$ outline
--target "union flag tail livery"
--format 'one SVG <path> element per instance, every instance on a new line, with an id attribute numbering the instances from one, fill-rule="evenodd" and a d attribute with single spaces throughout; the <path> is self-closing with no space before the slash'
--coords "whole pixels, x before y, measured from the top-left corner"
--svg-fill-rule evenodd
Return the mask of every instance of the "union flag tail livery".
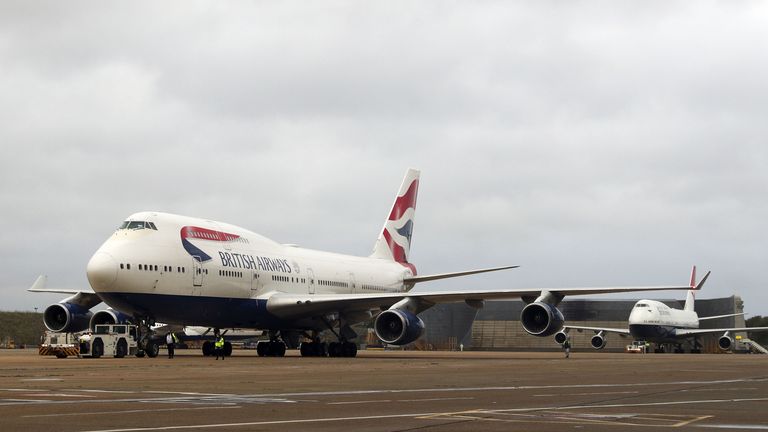
<path id="1" fill-rule="evenodd" d="M 400 263 L 409 268 L 416 274 L 416 269 L 408 260 L 412 236 L 419 182 L 420 171 L 410 168 L 406 173 L 388 217 L 374 247 L 371 257 L 390 260 Z"/>

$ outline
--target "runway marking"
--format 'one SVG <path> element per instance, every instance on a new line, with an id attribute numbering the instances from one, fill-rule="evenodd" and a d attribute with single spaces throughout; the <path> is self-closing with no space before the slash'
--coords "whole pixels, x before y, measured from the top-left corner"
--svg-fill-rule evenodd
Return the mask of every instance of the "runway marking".
<path id="1" fill-rule="evenodd" d="M 63 379 L 59 378 L 28 378 L 30 379 L 25 379 L 19 380 L 23 382 L 29 381 L 33 382 L 44 381 L 63 381 Z"/>
<path id="2" fill-rule="evenodd" d="M 474 400 L 474 397 L 454 397 L 450 398 L 436 398 L 414 399 L 392 400 L 384 400 L 380 399 L 374 400 L 355 401 L 333 402 L 329 402 L 325 404 L 329 405 L 350 405 L 357 404 L 380 403 L 386 403 L 409 402 L 421 402 L 436 401 L 459 400 Z"/>
<path id="3" fill-rule="evenodd" d="M 319 418 L 305 419 L 281 420 L 234 423 L 183 425 L 131 428 L 109 429 L 82 431 L 85 432 L 136 432 L 166 430 L 201 429 L 254 426 L 288 424 L 296 424 L 326 422 L 334 422 L 372 420 L 399 418 L 417 418 L 436 414 L 438 413 L 414 413 L 410 414 L 397 414 L 370 416 L 348 417 Z"/>
<path id="4" fill-rule="evenodd" d="M 754 430 L 768 430 L 768 425 L 753 425 L 747 424 L 743 425 L 739 424 L 713 424 L 711 425 L 697 425 L 697 427 L 705 428 L 728 429 L 737 429 L 741 430 L 745 429 Z"/>
<path id="5" fill-rule="evenodd" d="M 180 408 L 151 409 L 137 410 L 106 411 L 92 412 L 65 413 L 53 414 L 26 415 L 21 417 L 26 418 L 50 417 L 73 416 L 102 415 L 107 414 L 121 414 L 138 413 L 157 412 L 180 411 L 202 410 L 223 409 L 236 409 L 243 408 L 240 406 L 221 406 L 219 407 L 202 407 Z"/>
<path id="6" fill-rule="evenodd" d="M 104 393 L 127 394 L 135 394 L 139 392 L 134 391 L 112 390 L 87 389 L 63 389 L 63 391 L 76 392 L 81 392 Z"/>
<path id="7" fill-rule="evenodd" d="M 680 427 L 712 417 L 708 415 L 702 416 L 655 414 L 603 414 L 575 413 L 556 410 L 540 411 L 533 413 L 508 413 L 495 410 L 473 410 L 469 411 L 435 416 L 424 417 L 422 418 L 436 420 L 449 419 L 517 423 L 577 424 L 606 425 L 618 426 L 669 427 Z M 487 417 L 487 415 L 493 415 L 506 417 Z"/>
<path id="8" fill-rule="evenodd" d="M 371 400 L 357 401 L 335 402 L 330 402 L 326 404 L 328 405 L 351 405 L 358 404 L 379 403 L 390 403 L 394 401 L 390 400 L 382 400 L 378 399 L 380 400 Z"/>
<path id="9" fill-rule="evenodd" d="M 32 393 L 30 394 L 25 394 L 22 396 L 39 397 L 63 397 L 84 398 L 92 398 L 97 397 L 92 395 L 80 395 L 64 393 Z"/>
<path id="10" fill-rule="evenodd" d="M 740 379 L 701 381 L 640 382 L 636 383 L 552 385 L 533 385 L 511 386 L 432 388 L 402 389 L 383 389 L 339 391 L 277 393 L 234 395 L 220 395 L 206 396 L 199 398 L 211 403 L 221 399 L 255 400 L 262 403 L 272 400 L 279 402 L 283 401 L 287 398 L 320 397 L 325 396 L 349 396 L 387 394 L 444 393 L 451 393 L 491 391 L 516 391 L 554 389 L 575 389 L 624 388 L 660 386 L 674 386 L 678 387 L 688 385 L 698 386 L 707 385 L 746 383 L 766 382 L 768 378 L 744 378 Z M 49 404 L 120 403 L 140 402 L 159 403 L 191 403 L 196 399 L 192 396 L 186 398 L 174 397 L 106 399 L 72 400 L 55 400 L 40 402 Z M 0 406 L 8 404 L 0 402 Z"/>
<path id="11" fill-rule="evenodd" d="M 551 397 L 572 396 L 576 396 L 597 395 L 601 395 L 624 394 L 638 394 L 638 391 L 624 391 L 622 392 L 597 392 L 581 393 L 559 394 L 536 394 L 532 396 L 537 397 Z"/>
<path id="12" fill-rule="evenodd" d="M 477 410 L 441 413 L 419 413 L 370 416 L 317 418 L 310 419 L 265 421 L 234 423 L 183 425 L 131 428 L 106 429 L 85 431 L 83 432 L 135 432 L 168 430 L 205 429 L 267 425 L 354 421 L 400 418 L 429 419 L 452 418 L 487 421 L 506 421 L 502 419 L 496 418 L 477 417 L 481 414 L 514 416 L 519 413 L 524 413 L 534 411 L 544 412 L 548 411 L 557 412 L 552 417 L 563 416 L 568 410 L 613 408 L 626 407 L 661 406 L 671 405 L 734 402 L 768 401 L 768 398 L 743 398 L 741 399 L 723 399 L 695 400 L 647 403 L 607 404 L 598 404 L 563 406 L 552 406 L 489 410 Z M 669 427 L 678 427 L 708 418 L 713 416 L 677 416 L 661 414 L 640 414 L 641 418 L 677 417 L 679 421 L 665 425 Z M 580 415 L 583 419 L 594 419 L 592 423 L 599 422 L 601 415 L 597 414 Z M 632 426 L 643 426 L 643 424 L 631 423 Z M 615 422 L 606 422 L 610 424 L 618 424 Z M 618 418 L 622 418 L 620 414 Z"/>

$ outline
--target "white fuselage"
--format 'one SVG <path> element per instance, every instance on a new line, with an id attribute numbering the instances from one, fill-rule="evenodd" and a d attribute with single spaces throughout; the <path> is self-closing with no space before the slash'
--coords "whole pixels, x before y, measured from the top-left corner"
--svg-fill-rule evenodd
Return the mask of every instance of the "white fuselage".
<path id="1" fill-rule="evenodd" d="M 697 313 L 691 310 L 683 310 L 671 308 L 663 303 L 652 300 L 641 300 L 636 303 L 631 312 L 629 318 L 629 329 L 633 337 L 637 340 L 671 340 L 675 338 L 675 329 L 695 329 L 699 327 L 699 319 Z"/>
<path id="2" fill-rule="evenodd" d="M 88 265 L 88 277 L 93 290 L 109 305 L 124 312 L 169 323 L 223 327 L 255 327 L 268 328 L 282 325 L 267 313 L 260 301 L 273 292 L 301 293 L 305 294 L 402 292 L 411 289 L 403 280 L 414 275 L 411 267 L 383 259 L 351 256 L 305 249 L 289 245 L 282 245 L 255 233 L 236 226 L 208 220 L 155 212 L 143 212 L 132 215 L 95 253 Z"/>

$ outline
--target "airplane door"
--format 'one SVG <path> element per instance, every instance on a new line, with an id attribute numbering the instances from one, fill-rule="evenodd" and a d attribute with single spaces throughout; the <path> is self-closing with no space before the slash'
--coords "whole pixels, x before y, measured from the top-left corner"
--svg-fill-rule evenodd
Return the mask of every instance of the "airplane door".
<path id="1" fill-rule="evenodd" d="M 308 293 L 311 294 L 315 294 L 315 279 L 313 271 L 309 268 L 307 268 L 307 279 Z"/>
<path id="2" fill-rule="evenodd" d="M 201 261 L 199 261 L 199 257 L 193 256 L 192 262 L 193 262 L 192 268 L 193 278 L 193 295 L 200 295 L 200 289 L 203 285 L 204 273 Z"/>
<path id="3" fill-rule="evenodd" d="M 350 272 L 349 274 L 350 292 L 351 293 L 355 293 L 357 289 L 356 284 L 354 273 Z"/>
<path id="4" fill-rule="evenodd" d="M 251 272 L 251 293 L 252 297 L 256 295 L 259 289 L 259 275 L 255 270 Z"/>

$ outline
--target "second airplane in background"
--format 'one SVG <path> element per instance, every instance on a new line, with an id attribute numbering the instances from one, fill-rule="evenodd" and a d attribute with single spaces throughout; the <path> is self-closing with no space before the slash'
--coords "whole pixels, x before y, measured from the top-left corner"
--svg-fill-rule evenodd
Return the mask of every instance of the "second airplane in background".
<path id="1" fill-rule="evenodd" d="M 701 321 L 737 316 L 744 314 L 738 313 L 704 317 L 699 317 L 694 308 L 695 294 L 694 290 L 689 290 L 683 309 L 672 308 L 659 301 L 651 300 L 640 300 L 634 306 L 629 316 L 627 329 L 565 325 L 561 331 L 555 334 L 555 342 L 562 344 L 569 338 L 568 333 L 569 329 L 593 331 L 597 334 L 591 338 L 590 343 L 593 348 L 599 350 L 604 348 L 606 344 L 606 333 L 613 333 L 625 336 L 631 336 L 636 340 L 642 340 L 655 343 L 657 347 L 657 352 L 663 352 L 665 343 L 675 345 L 675 352 L 683 352 L 682 343 L 687 341 L 691 342 L 691 353 L 701 353 L 701 346 L 697 337 L 704 334 L 723 333 L 718 340 L 718 347 L 725 352 L 733 346 L 733 333 L 745 331 L 767 331 L 768 327 L 741 327 L 702 329 L 698 328 Z M 691 286 L 695 286 L 696 269 L 694 265 L 691 276 Z M 702 285 L 709 275 L 708 273 L 698 285 Z"/>

